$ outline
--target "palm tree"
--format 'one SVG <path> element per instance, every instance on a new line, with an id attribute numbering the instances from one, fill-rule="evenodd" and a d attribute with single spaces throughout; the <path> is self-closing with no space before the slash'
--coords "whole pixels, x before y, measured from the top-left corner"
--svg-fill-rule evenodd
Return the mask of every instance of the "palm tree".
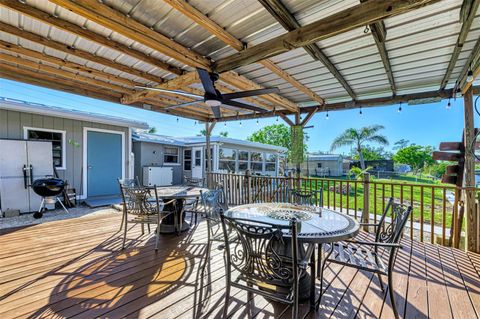
<path id="1" fill-rule="evenodd" d="M 350 128 L 346 130 L 340 135 L 333 140 L 331 147 L 332 151 L 340 147 L 345 146 L 355 146 L 356 150 L 358 153 L 362 170 L 366 169 L 365 168 L 365 164 L 363 156 L 362 149 L 367 142 L 371 142 L 379 144 L 386 147 L 389 143 L 386 137 L 377 133 L 385 127 L 381 125 L 373 125 L 358 129 Z"/>

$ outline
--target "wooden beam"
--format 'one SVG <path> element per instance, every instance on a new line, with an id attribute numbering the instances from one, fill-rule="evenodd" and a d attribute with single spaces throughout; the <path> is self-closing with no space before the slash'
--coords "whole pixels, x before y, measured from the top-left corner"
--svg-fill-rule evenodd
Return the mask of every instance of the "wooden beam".
<path id="1" fill-rule="evenodd" d="M 289 126 L 294 126 L 295 124 L 294 122 L 289 119 L 286 115 L 280 112 L 276 115 L 280 116 L 280 118 L 286 122 Z"/>
<path id="2" fill-rule="evenodd" d="M 124 94 L 132 92 L 133 90 L 89 77 L 53 67 L 14 56 L 2 53 L 0 53 L 0 61 L 18 65 L 37 71 L 43 72 L 68 79 L 73 78 L 87 84 L 101 88 Z"/>
<path id="3" fill-rule="evenodd" d="M 36 43 L 59 51 L 79 57 L 83 59 L 98 63 L 132 75 L 134 75 L 148 80 L 160 83 L 163 79 L 154 75 L 135 69 L 129 66 L 114 62 L 112 60 L 95 55 L 89 52 L 83 51 L 69 45 L 46 38 L 37 34 L 20 29 L 0 21 L 0 29 L 4 32 L 11 34 Z"/>
<path id="4" fill-rule="evenodd" d="M 159 60 L 140 51 L 135 50 L 123 44 L 111 40 L 80 26 L 53 16 L 46 12 L 37 9 L 30 5 L 25 4 L 17 0 L 2 0 L 1 5 L 37 20 L 62 30 L 89 40 L 137 59 L 176 75 L 180 75 L 184 73 L 182 70 L 167 63 Z"/>
<path id="5" fill-rule="evenodd" d="M 288 31 L 292 31 L 301 27 L 300 23 L 297 20 L 289 11 L 287 7 L 279 0 L 258 0 L 272 16 Z M 351 87 L 345 79 L 326 55 L 321 50 L 316 44 L 311 44 L 303 47 L 312 58 L 319 61 L 329 70 L 345 89 L 352 98 L 352 99 L 356 99 L 356 95 Z M 320 102 L 318 103 L 322 104 L 324 103 Z"/>
<path id="6" fill-rule="evenodd" d="M 192 66 L 210 69 L 210 61 L 206 58 L 174 41 L 162 34 L 149 27 L 106 5 L 101 3 L 97 0 L 52 0 L 52 2 L 69 10 L 81 16 L 142 44 L 166 55 L 182 63 Z"/>
<path id="7" fill-rule="evenodd" d="M 177 77 L 164 83 L 155 86 L 155 88 L 165 89 L 170 90 L 176 90 L 189 85 L 195 83 L 199 81 L 199 77 L 197 72 L 193 71 L 186 74 L 182 76 Z M 132 94 L 126 95 L 122 97 L 121 102 L 124 104 L 131 104 L 135 102 L 151 98 L 155 97 L 154 96 L 162 94 L 161 92 L 150 90 L 141 90 Z"/>
<path id="8" fill-rule="evenodd" d="M 473 152 L 470 148 L 475 138 L 475 136 L 473 102 L 473 89 L 470 87 L 464 96 L 464 119 L 465 123 L 464 136 L 464 146 L 466 150 L 465 154 L 464 173 L 465 171 L 464 180 L 464 187 L 469 188 L 465 190 L 465 201 L 466 223 L 465 228 L 466 232 L 465 245 L 467 251 L 478 252 L 477 246 L 478 242 L 478 211 L 476 208 L 476 193 L 473 188 L 475 187 L 475 160 Z"/>
<path id="9" fill-rule="evenodd" d="M 220 60 L 215 63 L 214 67 L 217 72 L 224 72 L 287 52 L 294 49 L 308 45 L 351 30 L 360 27 L 380 21 L 386 18 L 408 12 L 432 3 L 438 2 L 440 0 L 419 0 L 415 1 L 407 0 L 371 0 L 366 2 L 331 15 L 325 18 L 252 47 Z"/>
<path id="10" fill-rule="evenodd" d="M 397 95 L 397 91 L 392 68 L 390 62 L 389 55 L 385 43 L 387 30 L 383 21 L 379 21 L 369 26 L 371 32 L 374 39 L 380 55 L 388 78 L 393 95 Z"/>
<path id="11" fill-rule="evenodd" d="M 460 53 L 462 49 L 475 16 L 480 4 L 480 0 L 464 0 L 461 11 L 461 20 L 462 26 L 459 34 L 457 40 L 453 53 L 448 65 L 447 70 L 443 78 L 440 86 L 440 90 L 443 90 L 447 85 L 450 78 L 452 72 L 457 62 Z"/>
<path id="12" fill-rule="evenodd" d="M 301 124 L 304 128 L 305 126 L 313 117 L 316 113 L 318 109 L 318 108 L 314 110 L 313 110 L 308 113 L 307 114 L 305 118 L 301 121 L 300 126 Z"/>
<path id="13" fill-rule="evenodd" d="M 227 31 L 190 4 L 183 0 L 164 0 L 175 9 L 188 17 L 214 35 L 225 43 L 238 51 L 242 50 L 247 46 Z M 267 60 L 259 62 L 264 66 L 278 76 L 283 79 L 318 103 L 323 104 L 324 100 L 314 92 L 298 81 L 271 61 Z"/>
<path id="14" fill-rule="evenodd" d="M 252 81 L 244 77 L 238 75 L 236 72 L 231 71 L 221 74 L 221 80 L 226 83 L 239 88 L 243 90 L 248 90 L 259 89 L 263 88 L 263 87 Z M 280 106 L 290 111 L 297 112 L 299 111 L 299 107 L 294 103 L 282 97 L 277 94 L 270 94 L 268 95 L 263 95 L 262 98 L 274 104 L 274 106 Z"/>
<path id="15" fill-rule="evenodd" d="M 99 77 L 103 79 L 132 87 L 141 83 L 137 82 L 134 82 L 128 79 L 122 78 L 115 75 L 79 64 L 63 59 L 44 54 L 43 53 L 25 48 L 18 45 L 0 40 L 0 48 L 11 53 L 15 53 L 31 58 L 50 63 L 66 68 L 70 69 L 76 72 L 80 72 L 94 76 Z"/>

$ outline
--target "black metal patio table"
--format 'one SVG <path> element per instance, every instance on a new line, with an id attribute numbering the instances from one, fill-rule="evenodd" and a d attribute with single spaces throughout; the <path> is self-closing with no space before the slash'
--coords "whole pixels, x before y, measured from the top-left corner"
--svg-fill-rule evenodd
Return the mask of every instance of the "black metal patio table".
<path id="1" fill-rule="evenodd" d="M 257 203 L 237 206 L 228 210 L 225 214 L 227 217 L 238 218 L 275 224 L 286 225 L 295 217 L 299 226 L 298 235 L 298 239 L 299 243 L 306 244 L 308 248 L 305 250 L 306 256 L 310 260 L 311 273 L 309 290 L 310 304 L 311 308 L 318 307 L 322 293 L 322 290 L 318 299 L 315 298 L 315 273 L 316 275 L 315 245 L 318 245 L 318 249 L 323 252 L 322 245 L 349 239 L 357 235 L 360 229 L 359 223 L 354 218 L 342 213 L 327 209 L 314 206 L 304 206 L 286 203 Z M 320 280 L 323 280 L 323 264 L 325 257 L 320 262 L 321 267 L 320 272 Z"/>
<path id="2" fill-rule="evenodd" d="M 182 216 L 183 204 L 184 200 L 194 198 L 199 198 L 201 193 L 207 191 L 208 189 L 200 187 L 184 186 L 168 186 L 164 187 L 157 187 L 158 197 L 166 203 L 174 199 L 176 204 L 166 204 L 162 210 L 169 211 L 175 211 L 175 213 L 168 216 L 163 221 L 160 226 L 160 233 L 168 234 L 169 233 L 175 233 L 176 229 L 175 218 L 174 214 L 176 214 L 178 220 L 182 219 L 182 228 L 179 230 L 182 232 L 187 230 L 190 228 L 190 224 L 185 219 L 185 215 Z"/>

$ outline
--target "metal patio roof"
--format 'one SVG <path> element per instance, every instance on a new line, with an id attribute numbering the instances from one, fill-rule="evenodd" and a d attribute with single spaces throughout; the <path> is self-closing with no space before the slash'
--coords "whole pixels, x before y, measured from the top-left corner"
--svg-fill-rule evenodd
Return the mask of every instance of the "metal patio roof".
<path id="1" fill-rule="evenodd" d="M 4 0 L 0 5 L 0 76 L 11 79 L 119 102 L 136 92 L 134 85 L 169 85 L 168 81 L 182 77 L 195 70 L 196 63 L 207 63 L 201 67 L 208 68 L 227 60 L 239 51 L 200 22 L 207 21 L 218 26 L 233 39 L 243 43 L 246 51 L 288 32 L 280 21 L 266 9 L 265 3 L 281 4 L 299 26 L 306 26 L 362 4 L 357 0 L 302 0 L 214 0 L 210 1 L 194 0 L 187 2 L 179 0 L 88 0 L 84 1 L 66 0 Z M 270 61 L 279 68 L 275 74 L 272 66 L 261 62 L 249 63 L 220 74 L 222 92 L 255 89 L 255 85 L 280 88 L 280 96 L 263 96 L 259 98 L 245 99 L 246 103 L 259 105 L 271 111 L 291 114 L 297 107 L 318 106 L 320 110 L 357 107 L 364 101 L 378 99 L 384 104 L 394 103 L 435 95 L 444 98 L 455 96 L 452 89 L 464 85 L 465 72 L 470 67 L 477 73 L 480 61 L 480 16 L 479 1 L 445 0 L 424 0 L 412 1 L 388 0 L 394 8 L 408 2 L 419 3 L 417 8 L 383 19 L 385 38 L 383 45 L 388 56 L 393 82 L 390 78 L 372 27 L 377 22 L 349 29 L 312 44 L 331 64 L 330 69 L 324 60 L 315 58 L 303 47 L 269 57 Z M 166 113 L 165 106 L 185 102 L 185 98 L 169 94 L 156 94 L 130 103 L 135 106 Z M 200 120 L 213 120 L 211 110 L 202 102 L 194 106 L 170 110 L 170 113 Z M 221 116 L 230 119 L 246 116 L 261 116 L 244 110 L 226 106 Z M 197 78 L 173 88 L 198 93 L 202 90 Z M 157 35 L 173 47 L 163 46 L 151 35 Z M 380 0 L 370 0 L 371 5 L 382 5 Z M 464 32 L 466 40 L 459 46 L 458 42 Z M 459 54 L 457 60 L 454 53 L 456 45 Z M 196 17 L 188 16 L 188 12 L 196 12 Z M 449 63 L 454 63 L 447 77 Z M 133 33 L 129 31 L 141 29 L 145 31 Z M 480 85 L 479 78 L 472 85 Z"/>

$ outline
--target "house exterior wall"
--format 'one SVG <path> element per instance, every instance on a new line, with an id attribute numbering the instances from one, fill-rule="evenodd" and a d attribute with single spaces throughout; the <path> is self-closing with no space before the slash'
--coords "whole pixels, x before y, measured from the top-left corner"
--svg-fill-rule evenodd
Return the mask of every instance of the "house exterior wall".
<path id="1" fill-rule="evenodd" d="M 302 174 L 306 176 L 308 172 L 310 176 L 342 176 L 343 172 L 343 165 L 341 157 L 339 160 L 308 160 L 308 170 L 307 167 L 307 161 L 303 162 L 301 166 Z M 319 164 L 321 164 L 321 168 L 318 167 Z"/>
<path id="2" fill-rule="evenodd" d="M 76 188 L 77 195 L 84 196 L 82 187 L 86 181 L 82 183 L 83 163 L 83 133 L 85 127 L 89 128 L 109 130 L 123 132 L 125 137 L 125 177 L 129 177 L 130 145 L 131 141 L 129 138 L 129 128 L 86 121 L 82 121 L 29 113 L 6 110 L 0 110 L 0 138 L 15 139 L 24 139 L 24 128 L 29 127 L 43 129 L 61 130 L 66 132 L 65 137 L 66 141 L 65 146 L 66 150 L 65 155 L 65 169 L 57 169 L 59 177 L 67 181 L 72 187 Z M 69 141 L 75 142 L 76 146 L 70 143 Z"/>
<path id="3" fill-rule="evenodd" d="M 158 144 L 159 143 L 139 142 L 134 142 L 134 147 L 133 148 L 135 156 L 135 174 L 139 179 L 141 183 L 143 180 L 143 167 L 146 166 L 173 167 L 173 184 L 176 185 L 183 183 L 183 148 L 181 147 Z M 165 147 L 175 147 L 179 149 L 179 164 L 168 163 L 164 163 L 164 155 Z"/>

